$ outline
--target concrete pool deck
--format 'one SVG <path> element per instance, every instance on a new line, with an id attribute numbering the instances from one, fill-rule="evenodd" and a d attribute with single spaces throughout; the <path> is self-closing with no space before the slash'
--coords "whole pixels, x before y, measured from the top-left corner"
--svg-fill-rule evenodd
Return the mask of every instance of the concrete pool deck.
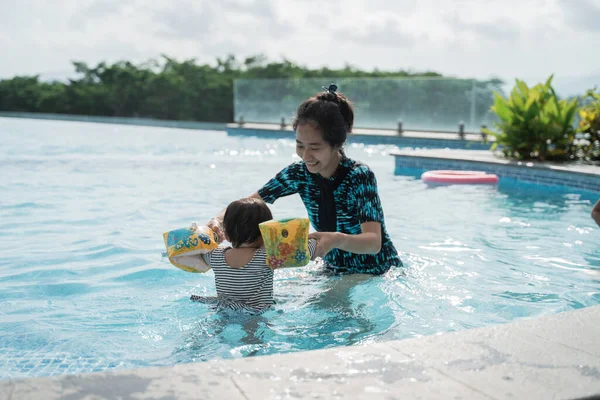
<path id="1" fill-rule="evenodd" d="M 0 400 L 39 399 L 55 400 L 95 399 L 230 399 L 234 400 L 297 399 L 564 399 L 591 398 L 600 393 L 600 305 L 572 311 L 482 328 L 404 340 L 285 354 L 131 370 L 0 381 Z"/>
<path id="2" fill-rule="evenodd" d="M 394 129 L 374 129 L 354 128 L 352 134 L 348 134 L 348 143 L 361 143 L 369 145 L 395 145 L 399 147 L 422 148 L 450 148 L 476 150 L 489 150 L 493 138 L 486 142 L 480 133 L 465 133 L 464 138 L 459 137 L 458 130 L 454 132 L 403 131 L 402 136 Z M 226 131 L 228 135 L 243 136 L 254 136 L 269 139 L 294 139 L 294 132 L 290 125 L 283 127 L 273 124 L 246 123 L 242 126 L 235 124 L 227 124 Z"/>
<path id="3" fill-rule="evenodd" d="M 413 157 L 458 160 L 477 162 L 493 163 L 518 167 L 543 169 L 556 171 L 573 172 L 597 176 L 600 175 L 600 165 L 565 163 L 540 162 L 532 161 L 520 161 L 508 159 L 497 155 L 490 151 L 467 150 L 451 149 L 427 149 L 409 150 L 399 149 L 391 152 L 391 155 L 403 157 Z"/>
<path id="4" fill-rule="evenodd" d="M 143 118 L 121 117 L 91 116 L 84 115 L 62 114 L 35 113 L 25 112 L 10 112 L 0 111 L 0 118 L 13 118 L 70 121 L 71 122 L 83 122 L 128 125 L 162 127 L 184 129 L 211 130 L 223 131 L 229 129 L 237 128 L 251 130 L 263 130 L 273 132 L 279 131 L 284 132 L 293 132 L 289 123 L 283 130 L 280 124 L 264 123 L 245 123 L 241 125 L 237 123 L 211 122 L 166 120 Z M 404 131 L 403 136 L 414 138 L 454 140 L 461 140 L 458 135 L 458 125 L 456 133 L 444 132 Z M 364 135 L 370 136 L 398 137 L 397 131 L 393 129 L 385 129 L 355 128 L 352 134 L 360 136 Z M 465 140 L 478 142 L 482 141 L 482 135 L 474 133 L 465 133 Z"/>
<path id="5" fill-rule="evenodd" d="M 458 127 L 456 133 L 450 132 L 439 132 L 417 131 L 405 130 L 400 136 L 396 130 L 392 129 L 360 128 L 354 128 L 352 132 L 348 137 L 374 136 L 415 138 L 428 139 L 458 140 L 462 140 L 458 134 Z M 231 129 L 262 130 L 275 132 L 279 131 L 293 133 L 293 128 L 288 124 L 283 130 L 279 124 L 251 123 L 245 123 L 241 125 L 237 123 L 230 123 L 226 125 L 226 129 Z M 483 142 L 483 138 L 481 134 L 477 133 L 465 133 L 464 140 L 468 141 Z"/>
<path id="6" fill-rule="evenodd" d="M 274 139 L 283 138 L 293 138 L 294 132 L 289 124 L 282 128 L 280 124 L 264 123 L 230 123 L 162 120 L 143 118 L 113 117 L 62 114 L 29 113 L 23 112 L 0 112 L 0 119 L 17 118 L 39 120 L 56 120 L 70 122 L 80 122 L 137 126 L 158 127 L 207 131 L 225 131 L 230 135 L 257 136 Z M 400 136 L 395 129 L 355 128 L 348 138 L 349 142 L 355 142 L 371 144 L 395 144 L 402 147 L 462 148 L 475 149 L 488 149 L 490 144 L 483 141 L 483 136 L 479 133 L 465 132 L 464 138 L 460 138 L 457 125 L 456 132 L 434 132 L 405 130 Z M 488 140 L 493 141 L 493 137 Z"/>

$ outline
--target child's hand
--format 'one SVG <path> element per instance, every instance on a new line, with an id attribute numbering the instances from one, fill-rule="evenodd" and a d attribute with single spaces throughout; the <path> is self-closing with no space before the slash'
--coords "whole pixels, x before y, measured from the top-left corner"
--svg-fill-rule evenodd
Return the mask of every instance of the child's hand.
<path id="1" fill-rule="evenodd" d="M 309 239 L 317 239 L 317 246 L 315 254 L 315 257 L 323 257 L 333 249 L 337 247 L 337 242 L 339 234 L 338 232 L 316 232 L 309 234 Z"/>
<path id="2" fill-rule="evenodd" d="M 222 226 L 222 221 L 218 218 L 216 217 L 212 219 L 205 225 L 208 227 L 216 234 L 217 238 L 217 243 L 221 243 L 224 239 L 223 231 Z"/>

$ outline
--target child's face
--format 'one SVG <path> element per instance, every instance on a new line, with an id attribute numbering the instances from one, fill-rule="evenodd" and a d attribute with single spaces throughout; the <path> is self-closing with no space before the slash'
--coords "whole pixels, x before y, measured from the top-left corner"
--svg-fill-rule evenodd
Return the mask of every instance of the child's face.
<path id="1" fill-rule="evenodd" d="M 318 173 L 326 178 L 332 176 L 340 162 L 339 148 L 330 146 L 330 144 L 323 140 L 323 136 L 321 132 L 310 124 L 299 124 L 296 130 L 296 154 L 304 161 L 310 173 Z"/>

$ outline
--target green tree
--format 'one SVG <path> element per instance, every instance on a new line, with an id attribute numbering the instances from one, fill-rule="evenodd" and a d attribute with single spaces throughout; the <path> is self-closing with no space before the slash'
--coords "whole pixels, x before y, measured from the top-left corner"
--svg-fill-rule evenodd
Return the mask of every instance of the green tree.
<path id="1" fill-rule="evenodd" d="M 110 64 L 102 62 L 92 66 L 80 61 L 73 62 L 75 76 L 66 82 L 43 82 L 36 76 L 20 76 L 0 81 L 0 111 L 41 112 L 104 116 L 135 117 L 175 120 L 227 122 L 235 121 L 234 108 L 248 117 L 266 115 L 278 122 L 282 114 L 291 114 L 300 101 L 313 94 L 334 78 L 362 108 L 375 115 L 396 115 L 402 113 L 428 114 L 424 118 L 443 120 L 441 114 L 436 117 L 435 107 L 451 107 L 450 112 L 467 113 L 464 103 L 471 94 L 471 81 L 453 81 L 454 89 L 447 91 L 451 81 L 441 82 L 422 80 L 409 84 L 400 81 L 411 78 L 442 78 L 439 74 L 432 72 L 415 73 L 406 71 L 364 71 L 350 65 L 335 70 L 327 67 L 312 69 L 297 64 L 290 60 L 270 61 L 261 54 L 239 59 L 233 55 L 217 58 L 214 64 L 199 64 L 193 59 L 180 61 L 164 55 L 137 65 L 125 60 Z M 488 83 L 478 82 L 479 96 L 491 96 Z M 465 99 L 456 102 L 455 95 Z M 370 81 L 362 78 L 379 78 Z M 451 121 L 454 127 L 459 121 Z M 431 95 L 437 96 L 432 103 Z M 307 84 L 306 79 L 315 79 Z M 246 110 L 250 105 L 254 110 Z M 433 114 L 426 112 L 433 109 Z"/>

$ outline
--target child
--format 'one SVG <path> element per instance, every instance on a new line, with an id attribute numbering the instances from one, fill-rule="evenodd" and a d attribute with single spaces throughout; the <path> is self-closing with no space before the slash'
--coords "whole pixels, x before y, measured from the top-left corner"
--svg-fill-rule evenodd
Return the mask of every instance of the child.
<path id="1" fill-rule="evenodd" d="M 266 262 L 266 252 L 258 224 L 272 219 L 271 211 L 262 200 L 251 198 L 244 198 L 231 203 L 226 209 L 223 221 L 223 227 L 225 238 L 232 246 L 220 246 L 216 249 L 202 256 L 204 260 L 214 271 L 217 297 L 213 298 L 192 295 L 190 300 L 205 302 L 216 302 L 218 307 L 241 309 L 254 312 L 261 312 L 275 303 L 273 296 L 273 272 Z M 311 238 L 309 245 L 310 256 L 313 260 L 317 241 Z"/>

